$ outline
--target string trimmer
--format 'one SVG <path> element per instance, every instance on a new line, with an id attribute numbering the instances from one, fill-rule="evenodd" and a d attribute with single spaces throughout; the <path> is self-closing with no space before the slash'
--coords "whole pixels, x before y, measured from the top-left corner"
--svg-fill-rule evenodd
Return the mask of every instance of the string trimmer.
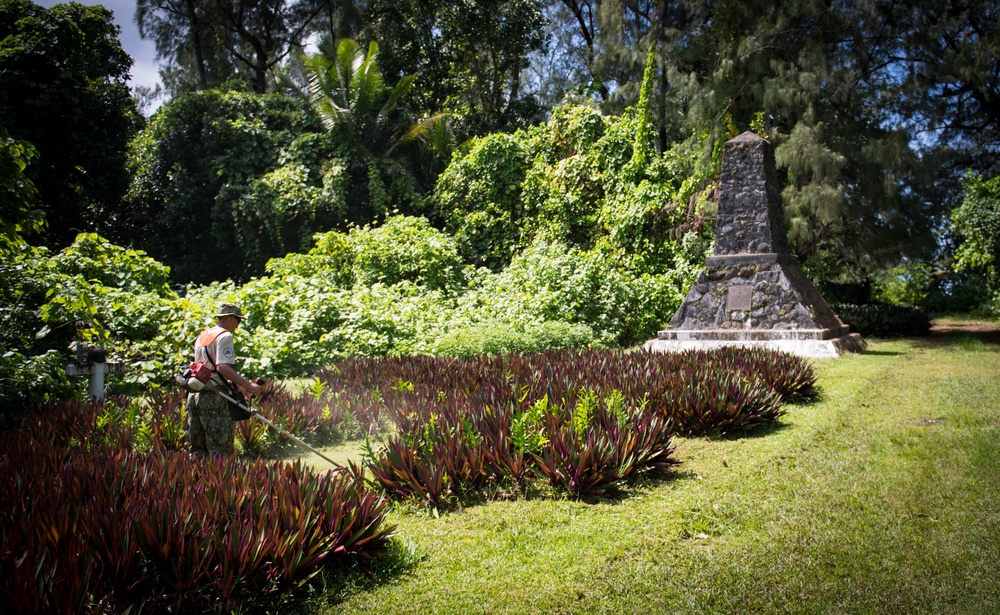
<path id="1" fill-rule="evenodd" d="M 251 408 L 240 400 L 236 399 L 226 392 L 218 389 L 215 385 L 210 384 L 205 386 L 204 390 L 214 392 L 230 402 L 238 406 L 250 415 L 250 417 L 258 419 L 301 446 L 314 453 L 336 467 L 336 463 L 318 450 L 309 445 L 286 430 L 280 427 L 262 415 L 257 411 Z"/>
<path id="2" fill-rule="evenodd" d="M 176 377 L 177 383 L 187 390 L 196 392 L 205 391 L 216 393 L 245 412 L 247 416 L 258 419 L 301 446 L 322 458 L 334 466 L 338 465 L 333 460 L 284 429 L 275 424 L 255 410 L 249 407 L 244 400 L 234 398 L 229 391 L 221 389 L 207 378 L 205 374 L 197 375 L 192 375 L 190 367 Z M 247 417 L 240 417 L 240 420 Z"/>

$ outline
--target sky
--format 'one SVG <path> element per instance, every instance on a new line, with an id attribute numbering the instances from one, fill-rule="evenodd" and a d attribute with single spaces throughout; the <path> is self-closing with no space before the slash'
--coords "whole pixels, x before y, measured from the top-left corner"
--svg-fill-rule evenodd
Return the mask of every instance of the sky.
<path id="1" fill-rule="evenodd" d="M 155 46 L 152 41 L 145 41 L 140 38 L 137 27 L 133 19 L 136 6 L 136 0 L 74 0 L 83 5 L 102 5 L 114 12 L 114 22 L 121 28 L 120 41 L 124 50 L 133 58 L 133 65 L 130 72 L 129 86 L 142 85 L 152 87 L 159 83 L 158 66 L 154 59 L 156 53 Z M 48 8 L 61 3 L 59 0 L 33 0 L 36 4 Z"/>

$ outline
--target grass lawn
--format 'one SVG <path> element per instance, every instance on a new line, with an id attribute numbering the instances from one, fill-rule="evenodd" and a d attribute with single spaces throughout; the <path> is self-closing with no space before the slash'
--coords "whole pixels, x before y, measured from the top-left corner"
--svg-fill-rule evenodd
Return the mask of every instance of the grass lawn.
<path id="1" fill-rule="evenodd" d="M 959 333 L 934 341 L 909 340 L 871 343 L 868 353 L 816 363 L 822 395 L 816 404 L 791 406 L 778 427 L 747 438 L 678 440 L 677 456 L 684 462 L 670 477 L 637 485 L 611 499 L 580 501 L 542 498 L 492 502 L 434 516 L 403 509 L 392 512 L 399 542 L 413 554 L 392 572 L 382 572 L 373 582 L 359 575 L 329 590 L 326 601 L 312 602 L 309 608 L 328 613 L 856 613 L 1000 613 L 1000 347 Z"/>

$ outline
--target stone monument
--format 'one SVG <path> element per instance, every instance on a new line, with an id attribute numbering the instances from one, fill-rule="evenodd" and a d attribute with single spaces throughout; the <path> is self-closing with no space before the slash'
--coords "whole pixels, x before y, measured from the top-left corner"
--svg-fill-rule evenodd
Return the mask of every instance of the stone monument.
<path id="1" fill-rule="evenodd" d="M 836 357 L 842 352 L 863 350 L 866 342 L 837 317 L 788 251 L 782 206 L 775 179 L 775 162 L 770 143 L 751 132 L 746 132 L 726 142 L 724 146 L 714 254 L 706 259 L 706 265 L 667 328 L 645 344 L 647 349 L 661 351 L 707 348 L 729 345 L 762 346 L 813 358 Z"/>

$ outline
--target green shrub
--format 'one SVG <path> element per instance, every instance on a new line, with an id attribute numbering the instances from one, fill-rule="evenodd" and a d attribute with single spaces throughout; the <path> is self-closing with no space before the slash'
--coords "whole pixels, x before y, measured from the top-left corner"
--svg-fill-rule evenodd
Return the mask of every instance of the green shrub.
<path id="1" fill-rule="evenodd" d="M 952 230 L 958 234 L 959 243 L 955 253 L 955 267 L 956 271 L 971 270 L 979 272 L 984 276 L 987 286 L 994 295 L 994 305 L 1000 305 L 997 295 L 1000 291 L 1000 176 L 986 180 L 970 171 L 964 182 L 965 194 L 961 207 L 952 212 Z"/>
<path id="2" fill-rule="evenodd" d="M 853 331 L 859 333 L 863 336 L 880 337 L 922 336 L 927 334 L 931 325 L 930 319 L 922 309 L 914 307 L 871 303 L 862 305 L 844 304 L 839 304 L 832 307 L 845 324 L 849 324 Z"/>
<path id="3" fill-rule="evenodd" d="M 953 272 L 933 286 L 927 297 L 921 305 L 931 314 L 950 314 L 957 313 L 990 316 L 992 311 L 992 297 L 983 274 L 969 270 L 959 272 Z M 995 313 L 1000 316 L 1000 310 Z"/>
<path id="4" fill-rule="evenodd" d="M 54 255 L 44 248 L 23 247 L 4 253 L 0 260 L 1 296 L 8 308 L 2 313 L 4 327 L 0 327 L 0 345 L 10 360 L 6 366 L 15 381 L 31 381 L 44 372 L 28 358 L 57 352 L 58 358 L 48 359 L 50 365 L 61 363 L 60 370 L 78 358 L 74 348 L 77 344 L 101 346 L 107 350 L 110 360 L 127 361 L 131 369 L 126 373 L 108 375 L 107 384 L 114 390 L 165 381 L 177 364 L 181 346 L 188 352 L 196 331 L 181 341 L 168 332 L 190 317 L 194 304 L 180 297 L 168 286 L 168 269 L 142 252 L 119 247 L 94 234 L 80 234 L 74 243 Z M 78 379 L 71 386 L 77 391 L 86 390 L 86 379 Z M 49 393 L 53 395 L 65 395 L 56 385 Z M 15 361 L 23 361 L 18 368 Z"/>
<path id="5" fill-rule="evenodd" d="M 66 361 L 60 353 L 53 349 L 39 356 L 26 356 L 12 350 L 0 355 L 0 429 L 10 426 L 39 406 L 51 400 L 70 398 L 74 396 L 75 390 L 65 371 Z"/>
<path id="6" fill-rule="evenodd" d="M 366 227 L 352 230 L 347 238 L 353 257 L 353 272 L 356 283 L 367 286 L 379 283 L 390 286 L 401 282 L 408 281 L 431 290 L 453 292 L 464 286 L 463 271 L 464 266 L 453 238 L 432 227 L 425 217 L 392 216 L 378 227 Z"/>
<path id="7" fill-rule="evenodd" d="M 575 325 L 564 322 L 544 321 L 526 327 L 516 322 L 502 321 L 487 322 L 489 321 L 447 332 L 436 340 L 430 349 L 431 354 L 465 358 L 477 356 L 516 353 L 527 354 L 554 348 L 584 347 L 594 340 L 593 332 L 587 325 Z"/>
<path id="8" fill-rule="evenodd" d="M 708 185 L 717 172 L 712 162 L 703 166 L 685 144 L 660 154 L 649 144 L 636 151 L 642 126 L 640 114 L 631 108 L 619 118 L 605 117 L 591 107 L 569 105 L 555 108 L 548 122 L 510 135 L 492 135 L 471 141 L 441 176 L 433 197 L 437 213 L 448 231 L 455 234 L 461 253 L 472 262 L 498 272 L 527 247 L 539 241 L 558 241 L 582 250 L 591 250 L 602 238 L 613 251 L 615 260 L 628 263 L 630 268 L 642 265 L 648 273 L 672 265 L 678 251 L 676 241 L 682 227 L 698 229 L 704 203 L 693 197 Z"/>
<path id="9" fill-rule="evenodd" d="M 507 264 L 522 240 L 520 227 L 523 219 L 527 214 L 521 206 L 521 188 L 530 160 L 523 134 L 520 130 L 516 135 L 496 134 L 472 140 L 461 156 L 456 156 L 439 178 L 434 193 L 438 216 L 443 220 L 448 231 L 453 234 L 464 257 L 479 265 L 499 269 Z"/>
<path id="10" fill-rule="evenodd" d="M 892 305 L 911 306 L 922 306 L 934 287 L 934 278 L 932 269 L 929 264 L 918 262 L 908 262 L 895 267 L 877 277 L 872 289 L 872 298 L 875 302 Z"/>
<path id="11" fill-rule="evenodd" d="M 174 281 L 203 283 L 230 278 L 244 278 L 250 273 L 258 273 L 274 249 L 297 246 L 302 230 L 289 228 L 287 218 L 301 212 L 300 224 L 317 231 L 342 204 L 321 194 L 312 194 L 322 183 L 318 161 L 306 177 L 292 177 L 290 171 L 307 164 L 307 156 L 301 156 L 281 172 L 278 158 L 285 155 L 298 134 L 321 131 L 319 120 L 307 103 L 281 94 L 258 95 L 232 84 L 174 98 L 162 107 L 131 143 L 128 163 L 132 182 L 123 207 L 122 239 L 142 236 L 145 249 L 158 260 L 171 265 Z M 204 258 L 201 252 L 209 249 L 224 252 L 228 258 Z"/>
<path id="12" fill-rule="evenodd" d="M 698 271 L 684 257 L 678 257 L 673 268 L 657 273 L 638 273 L 622 266 L 614 257 L 601 249 L 585 252 L 558 242 L 538 241 L 514 258 L 509 267 L 497 274 L 484 274 L 477 278 L 467 293 L 458 298 L 452 323 L 507 322 L 535 326 L 545 322 L 562 322 L 589 327 L 593 332 L 592 343 L 602 346 L 628 345 L 651 338 L 670 318 L 683 299 L 683 293 Z"/>

